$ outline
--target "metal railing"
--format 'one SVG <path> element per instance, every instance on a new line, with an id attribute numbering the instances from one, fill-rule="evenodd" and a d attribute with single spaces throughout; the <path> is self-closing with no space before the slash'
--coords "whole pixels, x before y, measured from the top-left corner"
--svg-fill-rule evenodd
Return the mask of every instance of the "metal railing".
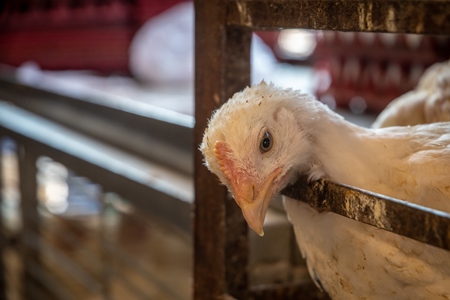
<path id="1" fill-rule="evenodd" d="M 196 0 L 195 5 L 196 21 L 196 77 L 196 124 L 194 130 L 194 144 L 200 144 L 210 114 L 235 93 L 250 84 L 250 52 L 252 30 L 277 30 L 287 28 L 298 28 L 324 30 L 433 34 L 450 34 L 450 2 L 434 0 L 426 1 L 387 1 L 271 0 Z M 194 230 L 195 234 L 194 299 L 213 299 L 221 295 L 229 295 L 238 299 L 319 299 L 325 297 L 309 281 L 298 283 L 292 282 L 267 286 L 250 286 L 248 279 L 248 236 L 247 227 L 238 207 L 228 201 L 225 189 L 217 185 L 214 177 L 202 164 L 201 153 L 195 153 L 195 211 Z M 301 180 L 283 192 L 300 200 L 300 194 L 306 192 L 309 197 L 306 201 L 313 206 L 330 211 L 449 250 L 450 215 L 356 189 L 323 181 L 307 184 L 305 180 Z M 370 205 L 361 205 L 362 198 L 371 203 L 384 203 L 392 212 L 382 223 L 378 222 L 370 210 Z M 340 206 L 339 202 L 345 200 L 349 202 L 350 209 Z"/>
<path id="2" fill-rule="evenodd" d="M 89 227 L 80 237 L 68 230 L 61 230 L 58 235 L 54 232 L 56 228 L 67 226 L 67 221 L 46 211 L 38 200 L 37 168 L 36 163 L 39 157 L 46 156 L 62 164 L 79 175 L 84 176 L 101 185 L 104 196 L 113 193 L 122 196 L 136 211 L 177 227 L 187 234 L 191 231 L 191 209 L 192 201 L 191 180 L 188 175 L 168 171 L 162 166 L 142 159 L 62 126 L 5 102 L 0 102 L 0 136 L 9 138 L 16 141 L 19 170 L 19 187 L 21 202 L 20 206 L 22 226 L 19 232 L 17 245 L 13 247 L 20 256 L 23 272 L 21 287 L 23 299 L 77 299 L 98 296 L 107 299 L 114 299 L 111 289 L 119 282 L 128 292 L 130 299 L 148 299 L 148 292 L 141 282 L 144 281 L 160 290 L 170 299 L 184 299 L 190 295 L 180 296 L 176 289 L 163 283 L 163 279 L 149 272 L 142 261 L 120 248 L 128 245 L 117 245 L 109 240 L 103 219 L 109 203 L 103 201 L 99 219 L 100 224 L 93 246 L 83 242 L 83 236 L 89 233 Z M 7 281 L 4 263 L 1 267 L 2 297 L 6 299 Z M 81 249 L 76 250 L 83 263 L 78 262 L 69 252 L 64 250 L 69 244 L 72 250 L 77 244 Z M 1 254 L 5 254 L 9 247 L 7 237 L 3 233 Z M 54 234 L 64 247 L 62 248 L 51 241 Z M 74 290 L 83 292 L 80 297 Z M 6 233 L 3 225 L 0 232 Z M 122 270 L 133 270 L 126 273 Z"/>

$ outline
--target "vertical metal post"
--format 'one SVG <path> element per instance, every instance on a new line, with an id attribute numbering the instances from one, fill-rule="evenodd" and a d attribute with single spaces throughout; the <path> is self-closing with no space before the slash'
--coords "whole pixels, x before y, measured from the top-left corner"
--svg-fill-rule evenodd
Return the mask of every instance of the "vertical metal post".
<path id="1" fill-rule="evenodd" d="M 226 23 L 227 1 L 221 0 L 195 0 L 195 7 L 195 113 L 196 123 L 194 131 L 195 158 L 194 250 L 194 299 L 218 299 L 228 294 L 242 300 L 248 298 L 248 276 L 247 272 L 248 258 L 248 249 L 247 226 L 238 207 L 228 196 L 226 189 L 218 184 L 217 178 L 207 170 L 203 164 L 203 158 L 197 148 L 200 143 L 209 118 L 213 110 L 221 106 L 232 94 L 248 85 L 250 81 L 250 52 L 251 32 L 247 29 L 241 27 L 227 28 Z"/>
<path id="2" fill-rule="evenodd" d="M 108 245 L 111 241 L 109 240 L 108 233 L 107 224 L 105 223 L 109 220 L 106 220 L 108 211 L 111 207 L 111 202 L 107 199 L 108 197 L 107 192 L 103 190 L 102 201 L 102 210 L 100 214 L 100 233 L 101 255 L 101 261 L 102 259 L 101 268 L 101 276 L 102 296 L 103 300 L 111 300 L 111 283 L 112 273 L 110 252 L 108 249 Z"/>
<path id="3" fill-rule="evenodd" d="M 226 228 L 225 253 L 226 275 L 227 289 L 229 294 L 238 299 L 247 299 L 249 296 L 248 291 L 249 287 L 248 274 L 249 249 L 248 230 L 248 226 L 243 217 L 241 210 L 233 199 L 230 196 L 226 203 Z M 224 69 L 225 84 L 221 87 L 224 91 L 225 101 L 236 92 L 241 90 L 250 84 L 250 60 L 251 32 L 248 28 L 240 27 L 227 27 L 226 32 L 226 39 L 223 51 L 225 51 L 224 64 Z"/>
<path id="4" fill-rule="evenodd" d="M 0 136 L 0 300 L 6 300 L 6 290 L 7 290 L 5 274 L 6 272 L 6 267 L 4 263 L 4 254 L 7 244 L 7 239 L 5 235 L 5 232 L 3 216 L 4 194 L 5 183 L 3 173 L 4 175 L 4 166 L 3 162 L 4 158 L 3 151 L 3 136 Z"/>
<path id="5" fill-rule="evenodd" d="M 36 162 L 37 158 L 36 154 L 31 151 L 30 147 L 26 147 L 21 143 L 18 148 L 19 166 L 19 186 L 21 197 L 22 231 L 21 238 L 21 255 L 23 266 L 23 299 L 32 299 L 35 297 L 29 294 L 27 287 L 40 285 L 33 279 L 30 270 L 33 265 L 40 264 L 39 255 L 39 243 L 36 237 L 39 235 L 39 223 L 36 176 L 37 172 Z M 33 235 L 29 233 L 33 231 Z"/>

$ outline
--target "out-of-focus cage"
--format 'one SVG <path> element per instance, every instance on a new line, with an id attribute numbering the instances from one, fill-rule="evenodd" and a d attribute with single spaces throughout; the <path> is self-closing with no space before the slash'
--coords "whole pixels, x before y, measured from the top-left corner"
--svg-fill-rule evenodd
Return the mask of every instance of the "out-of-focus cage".
<path id="1" fill-rule="evenodd" d="M 0 5 L 0 42 L 3 46 L 0 50 L 0 62 L 14 66 L 18 66 L 28 61 L 34 61 L 45 69 L 91 69 L 107 73 L 114 72 L 129 73 L 128 61 L 129 47 L 134 34 L 148 19 L 160 13 L 166 9 L 184 0 L 151 1 L 139 0 L 44 0 L 40 1 L 26 0 L 1 0 Z"/>
<path id="2" fill-rule="evenodd" d="M 0 79 L 0 99 L 14 104 L 0 102 L 0 132 L 2 139 L 2 214 L 0 298 L 26 299 L 185 299 L 191 296 L 192 269 L 194 275 L 193 294 L 195 299 L 235 298 L 240 299 L 318 299 L 327 298 L 311 282 L 298 255 L 289 224 L 280 215 L 268 216 L 271 223 L 263 239 L 250 234 L 238 208 L 225 189 L 217 185 L 217 180 L 202 164 L 202 157 L 197 148 L 212 110 L 220 106 L 227 98 L 250 83 L 250 40 L 252 31 L 285 28 L 301 28 L 350 31 L 378 31 L 446 34 L 450 32 L 450 4 L 444 1 L 267 1 L 197 0 L 196 5 L 196 124 L 193 137 L 194 118 L 154 108 L 149 109 L 113 96 L 107 99 L 95 95 L 84 99 L 84 91 L 77 90 L 75 96 L 57 94 L 17 83 L 7 78 Z M 445 249 L 449 248 L 449 215 L 413 208 L 357 190 L 347 194 L 349 187 L 336 186 L 328 182 L 317 182 L 308 186 L 302 181 L 283 192 L 292 196 L 307 193 L 311 204 L 369 223 L 378 223 L 366 206 L 359 205 L 358 199 L 387 202 L 395 213 L 383 226 L 387 229 Z M 93 8 L 86 4 L 98 4 L 104 8 L 114 8 L 128 3 L 137 4 L 139 13 L 151 6 L 151 1 L 72 1 L 87 11 Z M 351 194 L 355 203 L 352 211 L 328 201 L 331 195 L 338 200 Z M 195 178 L 194 232 L 191 228 L 192 174 Z M 416 228 L 402 224 L 402 220 L 410 221 L 409 212 L 414 214 Z M 19 16 L 33 19 L 33 15 L 19 10 Z M 74 204 L 90 199 L 82 209 Z M 134 26 L 131 17 L 124 24 Z M 420 226 L 427 222 L 432 226 Z"/>
<path id="3" fill-rule="evenodd" d="M 431 34 L 450 34 L 450 1 L 352 1 L 228 0 L 197 0 L 196 6 L 196 124 L 194 135 L 194 144 L 199 144 L 209 116 L 234 93 L 250 84 L 250 53 L 251 33 L 255 30 L 298 28 L 325 30 Z M 269 285 L 252 285 L 248 279 L 248 229 L 237 205 L 227 200 L 227 191 L 215 183 L 215 178 L 202 164 L 201 154 L 196 152 L 195 161 L 194 294 L 195 299 L 214 299 L 222 295 L 242 299 L 322 299 L 327 297 L 307 280 L 301 281 L 292 280 Z M 283 192 L 295 198 L 306 195 L 310 204 L 330 211 L 446 249 L 450 248 L 450 214 L 410 206 L 396 200 L 325 182 L 318 182 L 308 185 L 304 179 Z M 361 205 L 361 198 L 371 203 L 386 203 L 393 213 L 387 222 L 380 225 L 369 205 Z M 350 208 L 340 205 L 346 199 L 351 202 Z"/>
<path id="4" fill-rule="evenodd" d="M 145 111 L 125 102 L 121 109 L 113 108 L 117 102 L 102 106 L 98 102 L 72 98 L 15 83 L 2 77 L 0 90 L 1 98 L 10 102 L 0 102 L 1 165 L 2 199 L 1 298 L 8 299 L 189 299 L 191 294 L 192 247 L 191 226 L 192 181 L 189 176 L 191 147 L 189 134 L 184 133 L 192 128 L 191 120 L 157 110 Z M 180 148 L 177 158 L 161 155 L 161 149 L 170 154 Z M 150 145 L 145 157 L 137 151 L 145 144 Z M 165 161 L 170 158 L 173 164 L 179 159 L 176 171 Z M 159 128 L 156 133 L 152 131 L 139 132 L 138 128 Z M 81 114 L 85 123 L 76 121 Z M 159 160 L 151 159 L 156 154 Z M 40 116 L 29 111 L 40 112 Z M 128 134 L 124 140 L 124 132 Z"/>

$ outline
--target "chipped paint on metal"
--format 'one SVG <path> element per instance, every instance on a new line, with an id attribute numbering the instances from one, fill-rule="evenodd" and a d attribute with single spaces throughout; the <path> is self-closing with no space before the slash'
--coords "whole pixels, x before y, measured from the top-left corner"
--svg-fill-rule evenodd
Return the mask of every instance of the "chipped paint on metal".
<path id="1" fill-rule="evenodd" d="M 351 205 L 351 204 L 348 197 L 346 197 L 345 200 L 345 209 L 346 211 L 350 211 Z"/>
<path id="2" fill-rule="evenodd" d="M 392 229 L 386 216 L 386 210 L 385 203 L 380 201 L 375 201 L 370 197 L 364 194 L 359 193 L 358 191 L 349 189 L 344 192 L 345 209 L 349 214 L 353 218 L 358 221 L 369 222 L 374 225 L 380 228 L 387 229 Z"/>
<path id="3" fill-rule="evenodd" d="M 252 22 L 251 17 L 247 12 L 247 9 L 246 2 L 236 2 L 237 7 L 239 12 L 240 18 L 240 22 L 245 25 L 248 26 L 252 26 Z"/>
<path id="4" fill-rule="evenodd" d="M 415 32 L 418 33 L 422 33 L 424 30 L 424 25 L 425 11 L 424 9 L 420 9 L 418 10 L 417 19 L 417 23 L 415 27 Z"/>
<path id="5" fill-rule="evenodd" d="M 390 224 L 386 217 L 386 211 L 385 202 L 378 201 L 374 201 L 366 196 L 367 195 L 360 195 L 360 204 L 362 208 L 362 211 L 369 211 L 369 215 L 375 225 L 380 228 L 389 229 L 390 231 L 391 227 Z"/>
<path id="6" fill-rule="evenodd" d="M 372 19 L 372 14 L 373 4 L 374 3 L 371 2 L 367 3 L 360 3 L 358 6 L 358 14 L 359 28 L 362 30 L 368 30 L 368 31 L 372 30 L 373 26 Z M 367 11 L 366 9 L 367 6 Z"/>
<path id="7" fill-rule="evenodd" d="M 388 10 L 388 12 L 386 16 L 386 28 L 388 32 L 397 32 L 396 20 L 395 11 L 395 10 L 391 5 Z"/>
<path id="8" fill-rule="evenodd" d="M 365 21 L 364 14 L 364 4 L 362 3 L 361 2 L 358 6 L 358 13 L 359 23 L 359 27 L 361 30 L 365 30 L 365 24 L 364 19 Z"/>

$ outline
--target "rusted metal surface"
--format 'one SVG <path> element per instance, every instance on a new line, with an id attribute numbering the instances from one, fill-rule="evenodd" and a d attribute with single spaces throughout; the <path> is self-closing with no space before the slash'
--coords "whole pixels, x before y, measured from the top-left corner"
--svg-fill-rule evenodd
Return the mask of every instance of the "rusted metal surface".
<path id="1" fill-rule="evenodd" d="M 355 0 L 349 1 L 315 0 L 233 0 L 228 2 L 227 24 L 232 25 L 237 25 L 260 29 L 302 28 L 306 29 L 352 31 L 365 31 L 430 34 L 448 34 L 450 30 L 450 2 L 438 0 L 430 1 L 411 1 L 385 0 L 371 1 Z"/>
<path id="2" fill-rule="evenodd" d="M 244 87 L 249 81 L 249 57 L 247 53 L 250 46 L 249 30 L 264 29 L 299 28 L 328 30 L 436 34 L 450 34 L 450 1 L 409 1 L 385 0 L 381 1 L 285 0 L 196 0 L 196 10 L 196 104 L 194 145 L 199 145 L 211 111 L 218 107 L 234 92 Z M 323 299 L 323 295 L 311 284 L 247 287 L 246 272 L 248 266 L 247 239 L 245 224 L 234 202 L 227 200 L 225 188 L 219 186 L 216 179 L 203 165 L 200 153 L 195 151 L 195 237 L 194 299 L 234 298 L 241 299 Z M 303 182 L 286 189 L 283 193 L 298 198 L 305 198 L 308 203 L 321 209 L 328 209 L 357 220 L 447 249 L 449 245 L 448 216 L 414 208 L 399 202 L 324 181 L 320 181 L 307 185 Z M 382 204 L 385 212 L 382 217 L 378 214 Z"/>
<path id="3" fill-rule="evenodd" d="M 196 18 L 195 29 L 195 61 L 196 65 L 195 86 L 195 99 L 196 107 L 195 114 L 196 124 L 194 130 L 195 193 L 194 214 L 194 299 L 217 299 L 227 294 L 238 299 L 246 299 L 248 290 L 248 276 L 247 272 L 248 256 L 248 247 L 247 226 L 238 207 L 229 197 L 225 188 L 219 185 L 217 179 L 203 164 L 203 157 L 197 148 L 200 143 L 209 118 L 213 110 L 218 108 L 235 92 L 249 84 L 250 68 L 250 30 L 240 27 L 225 27 L 226 9 L 226 3 L 220 0 L 210 1 L 200 1 L 194 1 Z"/>
<path id="4" fill-rule="evenodd" d="M 2 151 L 3 147 L 2 142 L 2 137 L 0 137 L 0 208 L 5 206 L 4 196 L 5 192 L 4 187 L 5 189 L 4 175 L 3 177 L 4 172 L 3 155 Z M 5 257 L 4 255 L 7 245 L 7 240 L 5 226 L 5 222 L 3 214 L 0 214 L 0 258 Z M 5 269 L 5 265 L 3 259 L 0 259 L 0 300 L 6 300 L 6 286 Z"/>
<path id="5" fill-rule="evenodd" d="M 226 232 L 225 260 L 226 268 L 227 293 L 239 299 L 246 299 L 248 296 L 248 270 L 249 252 L 248 227 L 243 217 L 241 210 L 228 193 L 228 200 L 226 200 L 225 228 Z M 250 84 L 250 55 L 251 33 L 248 29 L 235 27 L 228 27 L 226 31 L 225 64 L 226 67 L 224 75 L 225 79 L 223 88 L 225 100 L 229 98 L 236 92 Z"/>
<path id="6" fill-rule="evenodd" d="M 217 186 L 217 181 L 203 165 L 202 158 L 197 148 L 194 155 L 195 198 L 194 205 L 194 267 L 193 274 L 194 278 L 193 293 L 193 299 L 214 299 L 226 293 L 225 264 L 225 212 L 226 188 Z M 223 99 L 221 92 L 221 67 L 223 67 L 221 52 L 221 44 L 224 40 L 224 31 L 223 24 L 225 16 L 224 6 L 219 1 L 195 1 L 195 70 L 195 111 L 196 123 L 194 129 L 194 148 L 198 147 L 202 138 L 203 130 L 206 126 L 208 113 L 219 106 Z"/>
<path id="7" fill-rule="evenodd" d="M 430 209 L 425 207 L 344 185 L 338 184 L 324 180 L 308 183 L 306 178 L 301 178 L 297 183 L 284 189 L 282 193 L 287 196 L 307 203 L 320 210 L 325 210 L 386 230 L 444 249 L 450 250 L 450 214 Z"/>
<path id="8" fill-rule="evenodd" d="M 38 210 L 37 189 L 37 178 L 36 180 L 37 169 L 36 165 L 37 155 L 32 149 L 20 144 L 18 149 L 20 181 L 19 186 L 21 198 L 21 215 L 22 222 L 21 239 L 23 242 L 20 254 L 24 269 L 22 276 L 23 285 L 24 287 L 36 285 L 45 288 L 35 278 L 30 272 L 32 265 L 40 262 L 40 245 L 35 241 L 35 247 L 28 246 L 30 245 L 24 242 L 28 239 L 26 232 L 32 230 L 38 233 L 40 232 L 40 226 Z M 33 299 L 35 295 L 29 294 L 29 289 L 23 289 L 23 299 Z"/>

